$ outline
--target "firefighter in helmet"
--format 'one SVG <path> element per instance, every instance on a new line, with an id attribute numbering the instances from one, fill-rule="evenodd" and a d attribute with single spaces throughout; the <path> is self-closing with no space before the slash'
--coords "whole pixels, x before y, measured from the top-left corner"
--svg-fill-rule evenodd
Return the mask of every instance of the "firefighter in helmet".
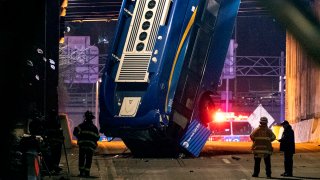
<path id="1" fill-rule="evenodd" d="M 84 115 L 84 122 L 75 127 L 73 132 L 74 136 L 78 139 L 77 143 L 79 147 L 79 166 L 80 176 L 84 176 L 86 177 L 90 176 L 90 170 L 92 162 L 93 154 L 97 146 L 97 142 L 99 139 L 99 135 L 97 127 L 94 125 L 92 120 L 96 118 L 95 117 L 92 113 L 91 111 L 86 111 Z"/>
<path id="2" fill-rule="evenodd" d="M 252 150 L 254 155 L 254 172 L 252 176 L 253 177 L 258 177 L 260 170 L 260 163 L 262 158 L 264 159 L 266 174 L 268 179 L 272 178 L 271 177 L 271 155 L 273 151 L 273 148 L 271 142 L 275 140 L 276 138 L 275 134 L 273 133 L 271 129 L 268 128 L 268 119 L 265 117 L 261 117 L 260 120 L 260 126 L 253 130 L 253 131 L 250 135 L 250 137 L 253 142 L 252 146 Z"/>

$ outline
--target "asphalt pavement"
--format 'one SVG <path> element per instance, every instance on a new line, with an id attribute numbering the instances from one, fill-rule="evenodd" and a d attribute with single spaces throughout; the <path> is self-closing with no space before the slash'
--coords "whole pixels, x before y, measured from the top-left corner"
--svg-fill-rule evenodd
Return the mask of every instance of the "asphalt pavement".
<path id="1" fill-rule="evenodd" d="M 78 164 L 78 148 L 74 141 L 72 149 L 66 149 L 67 159 L 66 159 L 64 151 L 61 160 L 60 167 L 64 170 L 58 175 L 46 176 L 42 179 L 75 179 L 130 180 L 150 179 L 153 180 L 189 180 L 216 179 L 220 180 L 227 179 L 233 180 L 260 179 L 266 178 L 263 160 L 261 164 L 261 170 L 258 178 L 252 178 L 253 166 L 253 156 L 250 149 L 252 143 L 248 142 L 207 142 L 199 157 L 195 158 L 188 157 L 180 158 L 165 158 L 161 159 L 149 158 L 133 158 L 128 148 L 120 141 L 114 141 L 112 142 L 100 142 L 93 159 L 93 163 L 90 173 L 91 176 L 87 178 L 79 177 Z M 296 144 L 296 153 L 294 156 L 294 177 L 283 177 L 279 175 L 283 172 L 283 154 L 279 150 L 279 143 L 273 143 L 274 152 L 271 157 L 272 169 L 272 175 L 273 179 L 294 179 L 298 180 L 307 179 L 320 179 L 320 144 L 314 143 L 300 143 Z"/>

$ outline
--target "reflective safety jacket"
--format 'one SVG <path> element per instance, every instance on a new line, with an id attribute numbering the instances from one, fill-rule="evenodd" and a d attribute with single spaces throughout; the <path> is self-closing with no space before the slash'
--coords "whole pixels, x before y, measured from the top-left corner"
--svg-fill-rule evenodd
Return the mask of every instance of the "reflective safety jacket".
<path id="1" fill-rule="evenodd" d="M 252 150 L 255 155 L 263 155 L 272 154 L 273 150 L 273 148 L 271 144 L 271 142 L 275 140 L 276 138 L 275 134 L 272 132 L 273 131 L 266 126 L 268 125 L 261 125 L 257 128 L 251 133 L 250 137 L 253 142 L 252 146 Z"/>
<path id="2" fill-rule="evenodd" d="M 91 122 L 93 121 L 86 121 L 75 127 L 73 132 L 74 136 L 76 136 L 78 140 L 77 144 L 79 145 L 79 148 L 85 149 L 89 149 L 93 151 L 96 149 L 97 145 L 97 141 L 98 141 L 100 136 L 99 135 L 97 127 Z"/>

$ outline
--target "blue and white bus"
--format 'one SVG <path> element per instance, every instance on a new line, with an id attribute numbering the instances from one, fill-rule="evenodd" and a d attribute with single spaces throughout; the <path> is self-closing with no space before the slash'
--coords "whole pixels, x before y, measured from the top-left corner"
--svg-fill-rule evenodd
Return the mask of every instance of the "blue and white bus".
<path id="1" fill-rule="evenodd" d="M 214 109 L 214 103 L 210 97 L 216 90 L 224 63 L 236 16 L 239 8 L 240 0 L 124 0 L 121 7 L 112 48 L 112 56 L 105 65 L 105 70 L 100 88 L 100 113 L 99 117 L 100 131 L 109 137 L 120 137 L 135 157 L 162 157 L 175 156 L 182 151 L 197 157 L 211 131 L 207 128 L 210 114 Z"/>

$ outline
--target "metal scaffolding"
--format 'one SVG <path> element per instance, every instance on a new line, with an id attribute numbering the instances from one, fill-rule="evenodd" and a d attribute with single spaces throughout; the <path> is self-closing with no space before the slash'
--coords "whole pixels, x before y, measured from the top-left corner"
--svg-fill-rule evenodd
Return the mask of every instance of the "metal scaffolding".
<path id="1" fill-rule="evenodd" d="M 236 76 L 240 77 L 241 76 L 258 76 L 271 77 L 278 76 L 276 77 L 284 76 L 284 75 L 281 70 L 285 68 L 282 63 L 281 61 L 283 61 L 285 57 L 281 56 L 237 56 L 236 61 Z"/>

